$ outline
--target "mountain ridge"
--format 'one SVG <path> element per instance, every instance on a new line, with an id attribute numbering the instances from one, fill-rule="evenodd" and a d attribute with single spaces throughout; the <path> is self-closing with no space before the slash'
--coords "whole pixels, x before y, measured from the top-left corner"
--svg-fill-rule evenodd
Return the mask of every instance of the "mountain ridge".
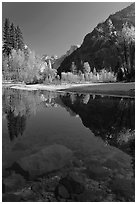
<path id="1" fill-rule="evenodd" d="M 135 3 L 132 3 L 131 5 L 119 11 L 114 14 L 109 15 L 109 17 L 102 23 L 98 23 L 98 25 L 89 33 L 85 36 L 82 43 L 80 47 L 78 48 L 63 60 L 59 68 L 58 69 L 58 74 L 61 74 L 62 71 L 66 72 L 70 71 L 71 66 L 72 62 L 75 62 L 78 72 L 79 70 L 83 71 L 83 63 L 85 62 L 89 62 L 91 69 L 92 72 L 94 68 L 94 67 L 98 70 L 99 70 L 103 68 L 114 70 L 112 71 L 117 72 L 119 67 L 123 66 L 124 63 L 127 63 L 124 55 L 125 55 L 124 50 L 124 45 L 125 39 L 127 42 L 132 41 L 134 45 L 135 38 Z M 132 54 L 134 58 L 134 50 L 132 53 Z M 132 59 L 132 65 L 134 60 L 135 59 Z"/>

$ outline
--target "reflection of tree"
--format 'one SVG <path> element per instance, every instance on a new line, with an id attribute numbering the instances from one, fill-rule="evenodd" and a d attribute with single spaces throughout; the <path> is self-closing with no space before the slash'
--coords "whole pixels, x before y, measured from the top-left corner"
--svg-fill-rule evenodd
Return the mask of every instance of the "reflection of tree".
<path id="1" fill-rule="evenodd" d="M 70 97 L 72 104 L 75 103 L 75 102 L 77 98 L 75 93 L 72 93 L 70 96 Z"/>
<path id="2" fill-rule="evenodd" d="M 56 98 L 57 100 L 57 93 L 56 92 L 42 91 L 40 95 L 40 98 L 44 107 L 57 107 Z"/>
<path id="3" fill-rule="evenodd" d="M 26 124 L 26 120 L 29 115 L 36 112 L 37 107 L 40 103 L 41 101 L 38 93 L 36 92 L 31 92 L 19 90 L 9 89 L 5 89 L 3 92 L 3 112 L 4 114 L 5 112 L 8 123 L 8 127 L 10 140 L 12 140 L 19 136 L 20 135 L 22 135 L 25 129 Z"/>
<path id="4" fill-rule="evenodd" d="M 125 149 L 125 144 L 124 146 L 119 143 L 118 142 L 119 133 L 124 130 L 134 130 L 135 126 L 135 106 L 134 99 L 124 98 L 109 97 L 105 97 L 97 96 L 93 99 L 91 94 L 90 99 L 88 99 L 85 104 L 85 100 L 82 99 L 87 97 L 82 95 L 77 95 L 75 99 L 72 103 L 71 98 L 69 94 L 65 96 L 61 96 L 62 101 L 67 108 L 68 110 L 68 107 L 74 112 L 79 115 L 84 125 L 85 126 L 89 128 L 95 135 L 100 137 L 104 140 L 110 144 L 118 147 L 124 150 L 129 152 L 128 149 L 129 148 Z"/>
<path id="5" fill-rule="evenodd" d="M 8 127 L 9 135 L 11 141 L 15 139 L 13 138 L 20 136 L 18 135 L 22 135 L 25 129 L 26 123 L 26 116 L 20 116 L 20 114 L 17 116 L 16 116 L 13 114 L 15 113 L 10 110 L 7 114 Z"/>
<path id="6" fill-rule="evenodd" d="M 87 104 L 90 98 L 90 94 L 86 94 L 85 96 L 84 94 L 82 100 L 83 104 Z"/>
<path id="7" fill-rule="evenodd" d="M 57 93 L 53 92 L 49 92 L 45 91 L 41 92 L 37 91 L 30 91 L 20 90 L 8 88 L 4 89 L 4 87 L 2 91 L 3 107 L 3 115 L 6 119 L 7 118 L 8 123 L 8 127 L 10 140 L 12 140 L 16 138 L 17 136 L 22 135 L 25 129 L 26 120 L 30 115 L 35 114 L 39 106 L 46 107 L 56 107 L 60 100 L 58 96 L 57 98 Z"/>

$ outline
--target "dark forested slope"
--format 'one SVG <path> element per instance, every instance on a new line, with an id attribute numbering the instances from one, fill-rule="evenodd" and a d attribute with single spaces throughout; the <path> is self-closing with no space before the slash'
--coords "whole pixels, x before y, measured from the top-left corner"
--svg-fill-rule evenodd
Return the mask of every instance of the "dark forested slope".
<path id="1" fill-rule="evenodd" d="M 104 68 L 109 70 L 110 69 L 117 72 L 120 67 L 124 67 L 125 71 L 130 70 L 134 71 L 135 51 L 135 5 L 134 3 L 126 8 L 108 17 L 105 22 L 98 24 L 91 33 L 88 33 L 85 37 L 81 46 L 65 58 L 58 69 L 58 75 L 63 71 L 67 72 L 70 71 L 71 66 L 72 62 L 75 62 L 77 69 L 83 71 L 83 62 L 89 62 L 92 71 L 94 67 L 98 70 Z"/>

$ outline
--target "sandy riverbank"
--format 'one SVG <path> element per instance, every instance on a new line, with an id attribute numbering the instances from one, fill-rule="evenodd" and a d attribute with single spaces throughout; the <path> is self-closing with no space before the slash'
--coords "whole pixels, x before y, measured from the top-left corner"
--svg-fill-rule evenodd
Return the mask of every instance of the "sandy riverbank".
<path id="1" fill-rule="evenodd" d="M 52 84 L 51 85 L 39 84 L 29 85 L 18 83 L 17 84 L 13 83 L 3 83 L 3 87 L 9 87 L 15 89 L 30 90 L 45 90 L 50 91 L 63 90 L 79 87 L 83 87 L 87 86 L 91 85 L 89 86 L 93 85 L 93 84 L 94 83 L 90 84 L 92 83 L 75 84 L 66 84 L 64 83 L 60 85 L 56 85 Z M 98 85 L 100 83 L 98 83 L 94 84 L 94 85 Z"/>
<path id="2" fill-rule="evenodd" d="M 67 91 L 72 92 L 85 93 L 89 93 L 100 94 L 116 96 L 116 95 L 119 96 L 130 96 L 134 97 L 135 95 L 135 83 L 133 82 L 129 83 L 102 83 L 94 84 L 90 84 L 86 86 L 82 86 L 82 85 L 79 87 L 71 87 L 67 89 Z"/>
<path id="3" fill-rule="evenodd" d="M 117 95 L 121 95 L 134 96 L 135 94 L 135 83 L 133 82 L 129 83 L 92 83 L 74 84 L 70 84 L 52 85 L 54 84 L 50 85 L 39 84 L 29 85 L 18 83 L 17 84 L 13 83 L 3 83 L 3 87 L 9 87 L 13 89 L 18 89 L 31 91 L 35 90 L 39 90 L 56 91 L 67 91 L 72 92 L 87 93 L 102 94 Z"/>

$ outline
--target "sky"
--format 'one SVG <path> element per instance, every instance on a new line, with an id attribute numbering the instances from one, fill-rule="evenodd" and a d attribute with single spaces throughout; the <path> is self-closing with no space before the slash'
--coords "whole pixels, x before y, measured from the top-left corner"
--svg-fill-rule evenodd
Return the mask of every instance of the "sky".
<path id="1" fill-rule="evenodd" d="M 66 53 L 66 51 L 70 49 L 71 45 L 81 45 L 86 34 L 92 31 L 97 24 L 104 21 L 109 15 L 114 13 L 130 5 L 133 2 L 2 2 L 2 22 L 4 22 L 5 18 L 9 18 L 10 22 L 13 22 L 15 26 L 19 25 L 23 34 L 24 42 L 28 45 L 30 49 L 34 51 L 41 56 L 43 54 L 60 56 Z"/>

